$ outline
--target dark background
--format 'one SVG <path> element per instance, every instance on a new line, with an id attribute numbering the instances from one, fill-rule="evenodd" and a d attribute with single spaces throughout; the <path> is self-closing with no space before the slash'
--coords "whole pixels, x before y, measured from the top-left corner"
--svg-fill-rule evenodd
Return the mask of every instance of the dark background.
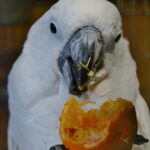
<path id="1" fill-rule="evenodd" d="M 25 0 L 0 0 L 0 150 L 7 150 L 7 136 L 6 132 L 7 130 L 7 125 L 9 113 L 8 114 L 7 92 L 6 88 L 7 84 L 7 80 L 8 74 L 13 63 L 21 52 L 23 44 L 26 38 L 27 33 L 31 25 L 48 9 L 49 9 L 52 4 L 56 2 L 56 0 Z M 137 63 L 137 67 L 138 67 L 137 71 L 140 82 L 140 89 L 142 94 L 150 107 L 150 2 L 147 0 L 111 0 L 119 9 L 122 15 L 123 22 L 124 34 L 130 41 L 131 52 L 133 56 Z"/>

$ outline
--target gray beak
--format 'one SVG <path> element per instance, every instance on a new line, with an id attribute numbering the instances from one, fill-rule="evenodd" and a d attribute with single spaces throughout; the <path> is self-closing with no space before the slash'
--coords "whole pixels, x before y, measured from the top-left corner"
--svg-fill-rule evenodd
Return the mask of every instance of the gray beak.
<path id="1" fill-rule="evenodd" d="M 104 44 L 103 38 L 100 31 L 96 28 L 93 26 L 86 26 L 79 30 L 74 33 L 64 47 L 58 59 L 58 65 L 61 72 L 64 78 L 67 83 L 69 90 L 71 94 L 80 96 L 83 92 L 87 90 L 88 85 L 90 81 L 94 76 L 97 71 L 101 68 L 103 60 L 103 51 L 102 51 Z"/>

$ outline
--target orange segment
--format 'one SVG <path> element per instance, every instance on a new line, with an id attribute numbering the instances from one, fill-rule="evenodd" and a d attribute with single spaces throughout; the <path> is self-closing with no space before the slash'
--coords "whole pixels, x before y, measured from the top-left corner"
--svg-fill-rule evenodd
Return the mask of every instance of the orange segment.
<path id="1" fill-rule="evenodd" d="M 65 146 L 71 150 L 131 150 L 135 136 L 136 136 L 137 128 L 137 121 L 136 116 L 135 109 L 132 103 L 128 101 L 122 99 L 118 99 L 114 101 L 110 100 L 102 105 L 99 109 L 92 109 L 88 111 L 85 111 L 81 108 L 85 105 L 89 103 L 90 102 L 78 102 L 75 98 L 71 98 L 64 106 L 60 119 L 60 134 L 63 142 Z"/>

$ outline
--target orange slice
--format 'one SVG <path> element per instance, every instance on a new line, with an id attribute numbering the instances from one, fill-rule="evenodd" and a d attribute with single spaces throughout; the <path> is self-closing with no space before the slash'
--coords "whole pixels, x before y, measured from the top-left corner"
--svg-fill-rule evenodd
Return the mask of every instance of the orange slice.
<path id="1" fill-rule="evenodd" d="M 60 119 L 60 135 L 62 139 L 63 144 L 70 150 L 131 150 L 132 148 L 133 142 L 137 132 L 137 121 L 136 116 L 135 109 L 132 103 L 126 100 L 122 99 L 121 98 L 114 101 L 110 100 L 102 105 L 99 109 L 93 109 L 86 111 L 82 109 L 83 106 L 87 104 L 87 102 L 79 102 L 74 98 L 72 97 L 64 106 Z"/>

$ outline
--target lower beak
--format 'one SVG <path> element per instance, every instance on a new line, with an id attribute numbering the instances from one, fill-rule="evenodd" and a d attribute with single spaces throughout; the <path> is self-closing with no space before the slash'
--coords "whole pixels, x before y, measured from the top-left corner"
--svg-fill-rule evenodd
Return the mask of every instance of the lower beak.
<path id="1" fill-rule="evenodd" d="M 58 63 L 60 70 L 63 75 L 65 80 L 67 83 L 69 88 L 69 92 L 72 94 L 80 96 L 83 92 L 87 90 L 88 85 L 92 77 L 93 78 L 95 74 L 99 69 L 102 64 L 102 54 L 103 44 L 104 46 L 103 38 L 100 31 L 96 28 L 93 26 L 87 26 L 83 28 L 74 33 L 72 37 L 69 40 L 62 51 L 58 59 Z"/>

